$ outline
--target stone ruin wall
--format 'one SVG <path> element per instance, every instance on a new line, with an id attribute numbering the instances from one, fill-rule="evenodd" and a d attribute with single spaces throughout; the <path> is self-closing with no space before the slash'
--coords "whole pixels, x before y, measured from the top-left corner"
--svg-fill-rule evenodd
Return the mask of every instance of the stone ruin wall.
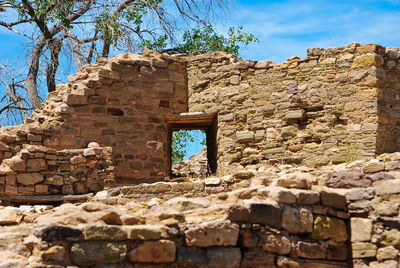
<path id="1" fill-rule="evenodd" d="M 0 208 L 0 251 L 3 255 L 12 254 L 19 256 L 11 267 L 49 267 L 56 268 L 71 265 L 79 267 L 191 267 L 229 267 L 233 268 L 246 267 L 296 268 L 301 267 L 330 268 L 350 267 L 361 268 L 397 268 L 400 260 L 400 226 L 398 221 L 400 202 L 400 153 L 382 155 L 371 161 L 357 161 L 307 173 L 291 171 L 286 172 L 255 173 L 246 180 L 237 178 L 239 173 L 219 178 L 210 178 L 193 183 L 160 182 L 138 186 L 123 186 L 108 196 L 104 194 L 82 204 L 66 204 L 34 214 L 32 210 L 43 210 L 45 206 L 26 206 L 18 208 Z M 6 226 L 19 222 L 18 226 Z"/>
<path id="2" fill-rule="evenodd" d="M 375 160 L 350 163 L 324 170 L 308 169 L 308 173 L 263 172 L 254 168 L 269 163 L 301 163 L 315 166 L 352 160 L 354 156 L 369 158 L 381 152 L 397 150 L 398 52 L 375 45 L 351 45 L 341 48 L 309 51 L 309 56 L 302 60 L 294 58 L 278 66 L 268 62 L 243 62 L 225 54 L 218 53 L 188 58 L 190 109 L 211 114 L 217 113 L 218 131 L 219 172 L 233 175 L 192 182 L 162 182 L 122 187 L 118 197 L 107 197 L 99 203 L 60 206 L 49 214 L 33 216 L 21 208 L 1 208 L 0 225 L 25 224 L 1 227 L 0 252 L 6 253 L 13 244 L 20 245 L 18 252 L 32 258 L 20 267 L 36 267 L 70 265 L 94 267 L 108 263 L 137 267 L 153 264 L 157 267 L 346 267 L 368 268 L 399 266 L 400 232 L 399 218 L 400 190 L 400 154 L 382 155 Z M 163 116 L 187 111 L 185 63 L 178 57 L 149 55 L 145 56 L 125 55 L 87 67 L 80 73 L 71 77 L 69 84 L 60 86 L 25 125 L 0 129 L 0 195 L 78 194 L 101 189 L 107 180 L 112 181 L 114 172 L 122 177 L 129 176 L 132 182 L 159 180 L 169 171 L 168 125 Z M 129 206 L 116 208 L 126 200 L 148 208 L 142 213 Z M 154 203 L 153 197 L 171 199 L 158 207 Z M 208 198 L 204 200 L 172 200 L 183 196 Z M 239 164 L 246 166 L 245 170 L 226 169 Z M 182 209 L 183 204 L 193 205 L 201 210 Z M 103 147 L 88 143 L 97 142 Z M 42 227 L 50 222 L 54 225 Z"/>
<path id="3" fill-rule="evenodd" d="M 319 49 L 309 49 L 306 58 L 293 57 L 284 63 L 276 65 L 269 61 L 255 62 L 238 60 L 232 56 L 220 53 L 200 55 L 187 58 L 189 82 L 189 112 L 218 113 L 218 170 L 221 174 L 237 166 L 252 166 L 256 168 L 266 164 L 301 164 L 309 166 L 319 166 L 340 163 L 357 159 L 369 158 L 381 153 L 399 151 L 398 139 L 400 128 L 399 116 L 400 68 L 398 49 L 385 48 L 374 44 L 365 45 L 351 44 L 341 48 Z"/>
<path id="4" fill-rule="evenodd" d="M 399 150 L 397 141 L 400 122 L 399 93 L 400 87 L 398 51 L 373 44 L 367 45 L 351 44 L 341 48 L 323 49 L 309 49 L 306 59 L 292 58 L 287 62 L 277 65 L 267 61 L 260 62 L 242 61 L 224 53 L 207 54 L 198 56 L 177 55 L 173 56 L 146 51 L 144 55 L 121 55 L 113 59 L 101 60 L 96 64 L 85 66 L 82 71 L 70 77 L 68 84 L 58 86 L 43 105 L 24 125 L 0 129 L 0 159 L 12 159 L 27 145 L 36 145 L 59 151 L 66 149 L 83 149 L 91 142 L 96 142 L 103 146 L 112 148 L 112 156 L 96 156 L 107 162 L 107 166 L 100 165 L 102 170 L 114 169 L 113 173 L 119 183 L 137 183 L 163 180 L 170 173 L 170 129 L 166 116 L 189 111 L 216 114 L 217 134 L 218 174 L 230 173 L 245 167 L 257 169 L 264 165 L 285 163 L 319 166 L 372 157 L 380 153 Z M 22 171 L 10 169 L 9 161 L 3 161 L 2 181 L 15 181 L 4 177 L 18 173 L 35 173 L 36 167 Z M 21 188 L 36 186 L 13 183 L 13 187 L 21 187 L 20 195 L 32 192 Z M 57 172 L 53 170 L 52 174 L 44 175 L 42 183 Z M 86 185 L 82 189 L 99 187 Z M 62 191 L 59 193 L 71 193 L 71 189 Z M 15 188 L 11 189 L 7 194 L 15 193 Z M 43 167 L 39 170 L 45 172 L 47 167 Z"/>
<path id="5" fill-rule="evenodd" d="M 0 158 L 2 162 L 0 170 L 0 194 L 8 195 L 80 194 L 90 191 L 101 190 L 105 180 L 131 183 L 135 184 L 160 180 L 168 175 L 170 168 L 170 135 L 165 116 L 187 111 L 186 71 L 184 62 L 174 59 L 168 55 L 156 56 L 121 55 L 113 59 L 101 60 L 96 64 L 85 66 L 82 71 L 69 77 L 69 84 L 57 85 L 57 91 L 49 94 L 49 99 L 43 103 L 40 111 L 36 111 L 23 125 L 1 128 L 0 133 Z M 90 142 L 95 142 L 106 147 L 86 148 Z M 29 181 L 21 176 L 30 177 Z M 98 160 L 93 164 L 93 158 Z M 54 175 L 58 178 L 55 183 Z M 78 161 L 77 156 L 83 158 Z M 92 172 L 93 168 L 99 172 Z"/>

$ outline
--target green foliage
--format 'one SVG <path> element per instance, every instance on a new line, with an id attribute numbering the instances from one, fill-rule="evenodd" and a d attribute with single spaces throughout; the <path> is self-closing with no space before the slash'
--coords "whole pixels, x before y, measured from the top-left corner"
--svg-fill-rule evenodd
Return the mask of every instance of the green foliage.
<path id="1" fill-rule="evenodd" d="M 154 40 L 148 40 L 150 39 L 144 40 L 142 41 L 141 46 L 141 47 L 157 51 L 161 50 L 165 48 L 167 44 L 167 36 L 165 35 L 161 35 L 163 36 L 160 36 Z"/>
<path id="2" fill-rule="evenodd" d="M 48 23 L 48 22 L 52 23 L 61 22 L 62 25 L 68 28 L 71 28 L 70 22 L 66 19 L 72 12 L 76 4 L 81 1 L 75 0 L 36 0 L 30 3 L 32 8 L 37 18 L 44 18 L 44 22 Z M 31 16 L 27 6 L 23 4 L 23 2 L 15 0 L 8 1 L 13 4 L 17 5 L 18 9 L 19 19 L 28 19 L 32 22 L 36 19 Z"/>
<path id="3" fill-rule="evenodd" d="M 115 46 L 125 33 L 122 28 L 121 19 L 125 21 L 131 31 L 141 36 L 142 32 L 142 25 L 146 16 L 151 9 L 164 10 L 161 6 L 163 0 L 143 0 L 132 5 L 128 6 L 118 13 L 111 13 L 110 8 L 105 8 L 103 12 L 96 18 L 97 22 L 96 29 L 105 36 L 107 36 L 106 42 Z M 166 36 L 159 36 L 153 39 L 155 40 L 142 39 L 142 43 L 138 46 L 154 49 L 159 49 L 166 46 L 166 42 L 165 44 Z"/>
<path id="4" fill-rule="evenodd" d="M 172 154 L 171 156 L 172 164 L 176 164 L 182 161 L 187 152 L 186 149 L 186 144 L 189 142 L 194 142 L 194 138 L 190 133 L 188 130 L 181 130 L 177 131 L 172 132 Z"/>
<path id="5" fill-rule="evenodd" d="M 238 56 L 239 54 L 239 50 L 241 45 L 247 45 L 253 42 L 258 42 L 258 38 L 252 34 L 244 33 L 243 30 L 243 26 L 236 27 L 230 27 L 228 32 L 228 36 L 226 37 L 223 35 L 216 33 L 212 25 L 209 25 L 198 28 L 186 31 L 183 37 L 183 44 L 179 48 L 180 51 L 185 51 L 192 54 L 196 55 L 205 53 L 209 53 L 217 51 L 222 51 Z"/>
<path id="6" fill-rule="evenodd" d="M 204 146 L 206 145 L 206 139 L 189 130 L 181 130 L 177 131 L 174 131 L 172 135 L 172 154 L 171 156 L 172 160 L 172 164 L 176 164 L 182 161 L 186 154 L 187 144 L 190 142 L 195 142 L 195 140 L 200 140 L 200 144 Z M 205 134 L 205 131 L 201 130 L 201 133 Z"/>

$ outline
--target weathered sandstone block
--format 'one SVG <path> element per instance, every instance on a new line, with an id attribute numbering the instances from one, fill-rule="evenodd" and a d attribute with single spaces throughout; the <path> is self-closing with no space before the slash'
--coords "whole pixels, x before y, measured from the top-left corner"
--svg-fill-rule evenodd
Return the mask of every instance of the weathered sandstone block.
<path id="1" fill-rule="evenodd" d="M 282 227 L 291 233 L 295 234 L 300 233 L 311 233 L 313 230 L 313 216 L 312 212 L 310 208 L 296 208 L 285 206 L 282 213 Z"/>
<path id="2" fill-rule="evenodd" d="M 370 241 L 371 237 L 372 229 L 372 220 L 370 219 L 356 218 L 351 218 L 351 241 L 354 242 L 359 242 Z"/>
<path id="3" fill-rule="evenodd" d="M 239 228 L 237 224 L 233 224 L 229 221 L 225 220 L 218 220 L 212 222 L 204 223 L 194 226 L 189 226 L 185 232 L 186 244 L 189 246 L 201 247 L 220 246 L 235 246 L 237 243 L 239 232 Z"/>
<path id="4" fill-rule="evenodd" d="M 322 239 L 322 240 L 327 239 L 332 239 L 338 242 L 346 241 L 348 237 L 347 232 L 346 224 L 341 220 L 335 218 L 323 216 L 317 216 L 314 221 L 314 226 L 311 235 L 312 238 L 317 240 Z"/>
<path id="5" fill-rule="evenodd" d="M 377 248 L 375 244 L 369 243 L 353 243 L 352 246 L 352 250 L 353 258 L 368 258 L 375 257 L 377 253 Z"/>
<path id="6" fill-rule="evenodd" d="M 273 267 L 274 265 L 274 255 L 271 253 L 266 252 L 260 249 L 251 249 L 249 250 L 244 252 L 241 264 L 241 267 L 245 268 L 258 267 Z"/>
<path id="7" fill-rule="evenodd" d="M 206 251 L 202 249 L 192 248 L 185 248 L 181 247 L 177 249 L 177 254 L 176 261 L 179 266 L 188 268 L 193 267 L 207 267 L 208 261 L 208 259 L 206 255 Z"/>
<path id="8" fill-rule="evenodd" d="M 47 261 L 52 261 L 61 262 L 65 259 L 64 258 L 66 251 L 64 247 L 60 246 L 53 246 L 43 252 L 42 255 L 41 255 L 43 259 Z"/>
<path id="9" fill-rule="evenodd" d="M 24 185 L 34 185 L 40 182 L 44 181 L 44 176 L 38 173 L 22 173 L 17 175 L 17 182 Z"/>
<path id="10" fill-rule="evenodd" d="M 0 209 L 0 225 L 17 224 L 21 219 L 22 215 L 19 215 L 17 211 L 15 209 L 11 209 L 3 208 L 5 209 Z"/>
<path id="11" fill-rule="evenodd" d="M 253 140 L 255 136 L 253 135 L 255 135 L 253 131 L 238 131 L 236 134 L 236 138 L 237 142 L 248 142 Z"/>
<path id="12" fill-rule="evenodd" d="M 121 242 L 90 241 L 83 241 L 85 242 L 74 243 L 71 247 L 71 254 L 70 254 L 72 262 L 77 265 L 88 265 L 103 264 L 116 263 L 125 259 L 127 252 L 127 247 L 125 243 Z"/>
<path id="13" fill-rule="evenodd" d="M 398 250 L 392 246 L 388 246 L 380 248 L 379 248 L 377 252 L 377 256 L 376 256 L 378 261 L 382 261 L 386 260 L 395 259 L 398 257 L 399 251 L 400 250 Z"/>
<path id="14" fill-rule="evenodd" d="M 360 172 L 354 172 L 343 170 L 345 171 L 339 171 L 334 173 L 331 178 L 327 181 L 326 185 L 329 187 L 336 188 L 344 188 L 363 187 L 367 187 L 371 186 L 372 182 L 370 178 L 364 174 Z"/>
<path id="15" fill-rule="evenodd" d="M 156 241 L 145 241 L 140 244 L 129 253 L 128 257 L 129 261 L 133 262 L 146 263 L 169 263 L 175 261 L 176 253 L 176 246 L 173 241 L 165 240 L 160 240 Z"/>
<path id="16" fill-rule="evenodd" d="M 384 245 L 389 246 L 389 245 L 396 246 L 400 245 L 400 231 L 396 229 L 391 229 L 389 230 L 385 230 L 378 238 L 378 242 Z"/>
<path id="17" fill-rule="evenodd" d="M 314 243 L 298 241 L 296 245 L 296 254 L 298 257 L 310 259 L 325 259 L 326 254 L 326 250 L 325 249 L 322 245 L 318 243 Z"/>
<path id="18" fill-rule="evenodd" d="M 241 252 L 239 248 L 212 248 L 207 250 L 206 254 L 209 261 L 208 266 L 208 267 L 213 268 L 225 267 L 228 268 L 236 268 L 240 267 L 241 257 Z"/>
<path id="19" fill-rule="evenodd" d="M 124 240 L 128 237 L 126 233 L 122 228 L 118 226 L 100 225 L 88 225 L 83 229 L 84 239 L 87 240 Z"/>
<path id="20" fill-rule="evenodd" d="M 132 226 L 125 226 L 124 229 L 127 234 L 128 239 L 135 240 L 147 240 L 160 239 L 162 234 L 165 230 L 165 226 L 159 225 L 161 226 L 153 225 L 136 225 Z"/>
<path id="21" fill-rule="evenodd" d="M 281 218 L 282 210 L 281 206 L 276 202 L 271 200 L 270 201 L 261 203 L 249 202 L 251 203 L 247 204 L 249 206 L 250 218 L 250 222 L 253 223 L 263 224 L 279 228 L 281 225 Z"/>

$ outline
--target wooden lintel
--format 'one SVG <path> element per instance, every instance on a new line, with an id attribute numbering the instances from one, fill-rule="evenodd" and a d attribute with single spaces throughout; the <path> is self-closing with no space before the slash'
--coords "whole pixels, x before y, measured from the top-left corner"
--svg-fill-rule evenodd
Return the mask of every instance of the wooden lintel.
<path id="1" fill-rule="evenodd" d="M 187 129 L 187 130 L 196 129 L 206 129 L 210 126 L 212 125 L 214 119 L 216 114 L 202 114 L 200 115 L 168 115 L 167 114 L 166 119 L 172 130 Z"/>

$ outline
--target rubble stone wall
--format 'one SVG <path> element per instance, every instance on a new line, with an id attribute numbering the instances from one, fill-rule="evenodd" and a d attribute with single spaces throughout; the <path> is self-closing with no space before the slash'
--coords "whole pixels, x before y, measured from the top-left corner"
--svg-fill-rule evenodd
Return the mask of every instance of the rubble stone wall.
<path id="1" fill-rule="evenodd" d="M 119 182 L 137 183 L 161 180 L 169 174 L 170 168 L 170 135 L 165 115 L 187 112 L 187 76 L 184 62 L 166 55 L 152 55 L 144 56 L 124 54 L 112 59 L 99 60 L 96 64 L 84 66 L 82 70 L 76 74 L 70 76 L 67 84 L 58 85 L 56 91 L 49 94 L 49 99 L 43 103 L 40 111 L 36 111 L 27 121 L 24 125 L 2 128 L 0 132 L 0 140 L 4 148 L 0 148 L 0 159 L 7 159 L 15 155 L 27 144 L 44 146 L 48 148 L 59 150 L 68 149 L 83 149 L 91 142 L 96 142 L 103 146 L 112 146 L 112 163 L 115 167 L 114 174 Z"/>
<path id="2" fill-rule="evenodd" d="M 199 181 L 183 182 L 160 182 L 138 186 L 128 186 L 104 191 L 89 201 L 82 204 L 64 204 L 58 207 L 40 206 L 0 207 L 0 242 L 1 262 L 8 267 L 61 267 L 65 266 L 90 267 L 108 266 L 123 267 L 276 267 L 280 268 L 295 267 L 335 268 L 340 267 L 371 268 L 386 267 L 397 268 L 400 262 L 400 227 L 399 223 L 400 203 L 400 153 L 379 155 L 376 159 L 359 161 L 302 172 L 297 168 L 260 172 L 252 171 L 251 180 L 239 179 L 235 173 L 221 178 L 208 178 L 204 187 L 209 189 L 199 190 Z M 188 192 L 191 183 L 194 190 Z"/>
<path id="3" fill-rule="evenodd" d="M 30 145 L 26 144 L 16 155 L 3 161 L 1 165 L 2 174 L 0 177 L 0 195 L 12 196 L 17 195 L 44 195 L 61 194 L 65 195 L 80 194 L 84 194 L 90 192 L 96 192 L 102 190 L 107 179 L 113 180 L 112 170 L 113 172 L 111 148 L 101 148 L 101 147 L 81 149 L 67 149 L 60 151 L 37 145 Z"/>
<path id="4" fill-rule="evenodd" d="M 397 120 L 399 111 L 400 73 L 399 52 L 395 49 L 386 48 L 373 44 L 367 45 L 351 44 L 340 48 L 320 49 L 309 49 L 305 59 L 294 57 L 281 64 L 274 64 L 268 61 L 256 62 L 239 60 L 232 56 L 221 53 L 206 54 L 187 58 L 189 83 L 189 110 L 193 112 L 218 113 L 218 170 L 222 173 L 239 165 L 246 166 L 252 165 L 257 168 L 266 163 L 277 163 L 302 164 L 310 166 L 319 166 L 372 157 L 378 153 L 398 151 L 399 124 Z"/>
<path id="5" fill-rule="evenodd" d="M 255 169 L 271 164 L 300 164 L 308 166 L 320 166 L 374 157 L 377 153 L 399 151 L 400 107 L 398 102 L 400 98 L 399 54 L 398 50 L 373 44 L 365 45 L 351 44 L 340 48 L 320 49 L 310 49 L 305 59 L 294 57 L 279 65 L 267 61 L 257 62 L 239 60 L 233 56 L 220 52 L 196 56 L 160 54 L 146 50 L 143 55 L 125 54 L 112 59 L 100 59 L 98 63 L 86 66 L 78 73 L 69 77 L 69 82 L 58 87 L 24 125 L 0 129 L 0 159 L 5 160 L 17 155 L 25 144 L 44 146 L 59 151 L 65 149 L 83 149 L 92 141 L 112 148 L 112 163 L 115 167 L 114 173 L 117 181 L 136 184 L 163 180 L 171 171 L 170 153 L 171 133 L 166 117 L 188 111 L 217 115 L 217 137 L 216 143 L 219 174 L 235 172 L 245 166 Z"/>

